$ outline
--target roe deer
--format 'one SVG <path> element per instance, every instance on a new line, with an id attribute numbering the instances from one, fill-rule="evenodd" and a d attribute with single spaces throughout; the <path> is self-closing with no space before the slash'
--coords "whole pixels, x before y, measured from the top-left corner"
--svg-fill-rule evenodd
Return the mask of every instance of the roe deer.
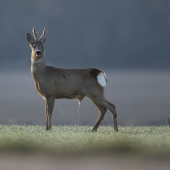
<path id="1" fill-rule="evenodd" d="M 97 69 L 92 68 L 88 69 L 68 69 L 56 68 L 51 66 L 47 66 L 45 62 L 45 52 L 44 48 L 46 37 L 46 31 L 45 27 L 41 37 L 39 39 L 36 33 L 35 28 L 33 28 L 33 33 L 34 37 L 29 33 L 27 33 L 27 40 L 29 43 L 32 51 L 31 56 L 31 71 L 35 84 L 36 89 L 39 94 L 44 98 L 46 106 L 46 130 L 50 130 L 51 126 L 52 111 L 53 111 L 55 99 L 64 99 L 62 98 L 71 99 L 77 99 L 79 104 L 86 95 L 95 104 L 99 111 L 99 116 L 92 130 L 92 131 L 96 131 L 105 114 L 108 108 L 112 115 L 114 130 L 118 132 L 117 120 L 116 107 L 104 98 L 104 89 L 107 81 L 105 72 Z"/>

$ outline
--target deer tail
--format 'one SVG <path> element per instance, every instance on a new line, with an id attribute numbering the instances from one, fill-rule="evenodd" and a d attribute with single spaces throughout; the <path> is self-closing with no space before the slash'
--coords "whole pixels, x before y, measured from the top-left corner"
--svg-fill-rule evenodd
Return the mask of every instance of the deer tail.
<path id="1" fill-rule="evenodd" d="M 105 87 L 107 83 L 107 77 L 105 72 L 97 69 L 92 69 L 91 72 L 91 74 L 95 77 L 97 81 L 100 86 Z"/>

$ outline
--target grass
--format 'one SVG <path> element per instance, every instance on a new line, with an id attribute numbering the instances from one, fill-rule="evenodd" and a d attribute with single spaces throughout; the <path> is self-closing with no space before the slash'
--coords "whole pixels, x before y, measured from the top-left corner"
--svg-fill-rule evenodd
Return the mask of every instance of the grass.
<path id="1" fill-rule="evenodd" d="M 6 125 L 0 125 L 0 151 L 13 151 L 37 153 L 42 152 L 48 153 L 63 154 L 68 154 L 101 153 L 134 153 L 154 155 L 161 155 L 170 156 L 170 128 L 167 126 L 155 126 L 145 127 L 141 126 L 137 127 L 129 127 L 131 126 L 123 127 L 119 127 L 119 133 L 114 132 L 113 127 L 107 126 L 100 126 L 97 132 L 91 132 L 92 127 L 88 126 L 53 126 L 51 131 L 46 131 L 44 126 L 28 126 L 24 125 L 20 126 L 14 125 L 10 126 Z"/>

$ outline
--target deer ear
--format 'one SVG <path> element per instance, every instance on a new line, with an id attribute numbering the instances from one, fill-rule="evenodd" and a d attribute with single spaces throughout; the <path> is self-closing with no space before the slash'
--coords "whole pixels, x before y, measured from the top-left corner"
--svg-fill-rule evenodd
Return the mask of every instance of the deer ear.
<path id="1" fill-rule="evenodd" d="M 27 41 L 32 45 L 34 43 L 34 39 L 30 33 L 27 33 Z"/>

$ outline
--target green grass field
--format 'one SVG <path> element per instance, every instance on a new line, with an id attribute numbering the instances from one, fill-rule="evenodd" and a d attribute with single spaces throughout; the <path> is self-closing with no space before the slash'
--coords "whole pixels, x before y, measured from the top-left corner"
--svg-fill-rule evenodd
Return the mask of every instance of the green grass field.
<path id="1" fill-rule="evenodd" d="M 14 125 L 10 126 L 6 125 L 0 125 L 0 151 L 13 151 L 37 153 L 41 152 L 59 154 L 68 154 L 72 153 L 76 154 L 93 153 L 130 153 L 128 152 L 134 153 L 154 155 L 161 155 L 170 156 L 170 129 L 168 126 L 132 127 L 129 126 L 125 127 L 119 127 L 119 133 L 114 132 L 113 127 L 107 126 L 100 126 L 97 132 L 91 132 L 92 127 L 88 126 L 53 126 L 51 131 L 46 131 L 44 126 L 28 126 L 24 125 L 20 126 Z"/>

